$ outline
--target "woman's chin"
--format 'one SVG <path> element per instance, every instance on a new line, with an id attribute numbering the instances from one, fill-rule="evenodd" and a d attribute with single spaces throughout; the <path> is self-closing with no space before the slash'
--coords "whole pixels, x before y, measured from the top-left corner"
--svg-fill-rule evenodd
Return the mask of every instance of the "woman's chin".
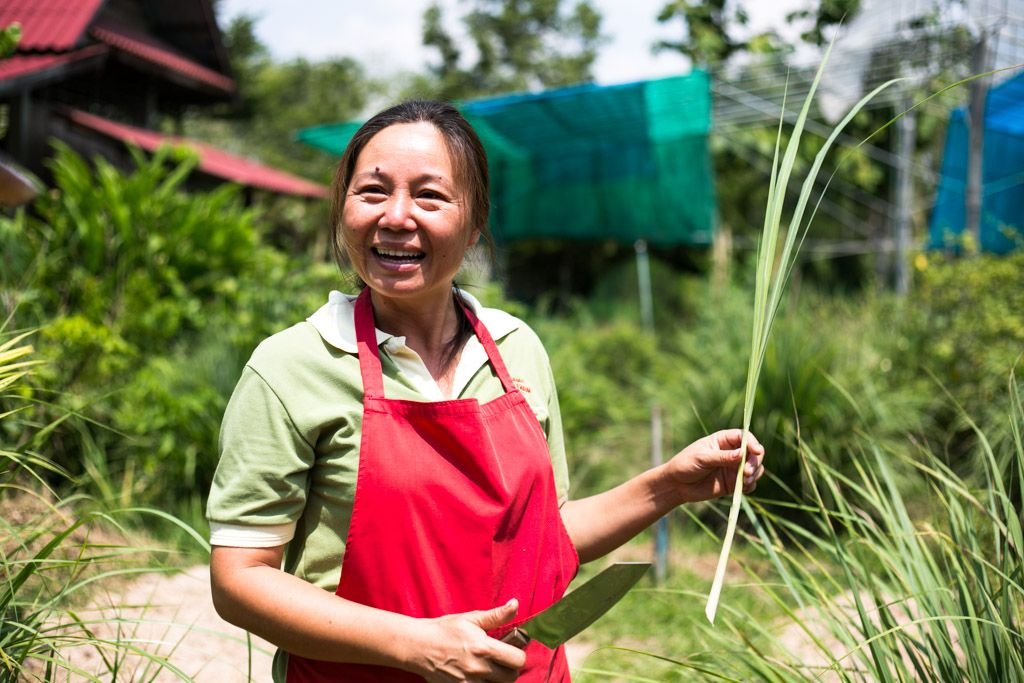
<path id="1" fill-rule="evenodd" d="M 376 276 L 364 280 L 377 296 L 389 299 L 402 300 L 426 299 L 435 293 L 439 298 L 448 298 L 452 283 L 430 286 L 424 283 L 419 277 L 397 277 L 393 275 L 384 277 Z"/>

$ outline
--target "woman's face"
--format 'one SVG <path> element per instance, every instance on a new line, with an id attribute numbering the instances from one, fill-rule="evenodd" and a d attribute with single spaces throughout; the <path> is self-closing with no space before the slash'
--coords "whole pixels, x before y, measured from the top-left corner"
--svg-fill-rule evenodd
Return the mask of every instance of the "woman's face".
<path id="1" fill-rule="evenodd" d="M 466 193 L 456 180 L 452 163 L 442 134 L 429 122 L 390 125 L 372 137 L 358 156 L 344 202 L 341 227 L 346 251 L 357 274 L 377 295 L 409 302 L 429 301 L 438 296 L 447 298 L 466 251 L 479 238 L 479 231 L 470 226 Z"/>

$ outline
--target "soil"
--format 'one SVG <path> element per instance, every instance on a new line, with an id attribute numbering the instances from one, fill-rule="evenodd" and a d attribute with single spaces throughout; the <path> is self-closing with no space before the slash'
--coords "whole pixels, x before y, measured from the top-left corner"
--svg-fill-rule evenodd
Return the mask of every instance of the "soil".
<path id="1" fill-rule="evenodd" d="M 147 656 L 133 656 L 119 663 L 116 680 L 151 681 L 158 683 L 191 679 L 197 683 L 237 683 L 269 681 L 274 647 L 265 641 L 252 637 L 252 648 L 248 647 L 246 633 L 222 620 L 212 606 L 207 566 L 197 566 L 172 576 L 148 575 L 131 584 L 123 594 L 112 596 L 103 603 L 119 607 L 97 607 L 93 614 L 79 613 L 82 618 L 96 621 L 95 634 L 100 637 L 123 642 L 130 639 L 133 644 L 168 661 L 171 666 L 162 670 Z M 66 651 L 75 667 L 107 680 L 109 676 L 111 653 L 83 647 Z M 593 648 L 585 643 L 573 642 L 566 646 L 571 669 L 577 669 Z M 89 680 L 84 676 L 69 680 Z"/>
<path id="2" fill-rule="evenodd" d="M 213 608 L 207 566 L 196 566 L 175 575 L 149 574 L 130 584 L 123 594 L 109 596 L 90 614 L 79 614 L 84 618 L 96 621 L 95 635 L 113 642 L 129 641 L 151 655 L 166 659 L 170 666 L 161 668 L 153 658 L 140 655 L 128 657 L 118 664 L 117 680 L 165 682 L 191 679 L 199 683 L 232 683 L 269 681 L 274 646 L 253 636 L 249 649 L 246 632 L 223 621 Z M 95 647 L 82 647 L 65 652 L 75 667 L 105 680 L 109 677 L 111 652 L 101 652 Z"/>

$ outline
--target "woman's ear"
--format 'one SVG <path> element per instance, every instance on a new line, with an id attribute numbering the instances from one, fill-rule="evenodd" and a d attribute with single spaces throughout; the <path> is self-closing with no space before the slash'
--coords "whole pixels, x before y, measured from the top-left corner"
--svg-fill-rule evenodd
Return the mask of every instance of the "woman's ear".
<path id="1" fill-rule="evenodd" d="M 469 238 L 467 246 L 475 246 L 479 240 L 481 235 L 481 230 L 478 228 L 472 228 Z"/>

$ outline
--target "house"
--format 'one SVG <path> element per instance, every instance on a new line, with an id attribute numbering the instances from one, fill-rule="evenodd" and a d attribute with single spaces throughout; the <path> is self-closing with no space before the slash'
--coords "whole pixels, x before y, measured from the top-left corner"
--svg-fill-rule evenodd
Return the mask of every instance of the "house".
<path id="1" fill-rule="evenodd" d="M 162 144 L 187 145 L 200 157 L 194 183 L 234 182 L 254 191 L 313 198 L 326 197 L 325 187 L 294 175 L 182 137 L 165 135 L 153 129 L 166 117 L 179 120 L 186 109 L 230 102 L 236 93 L 229 62 L 210 0 L 0 0 L 0 27 L 19 22 L 23 33 L 15 54 L 0 61 L 0 107 L 6 108 L 8 127 L 0 147 L 14 162 L 45 178 L 45 161 L 51 153 L 50 139 L 57 138 L 85 156 L 99 154 L 125 169 L 131 167 L 127 143 L 151 151 Z"/>

